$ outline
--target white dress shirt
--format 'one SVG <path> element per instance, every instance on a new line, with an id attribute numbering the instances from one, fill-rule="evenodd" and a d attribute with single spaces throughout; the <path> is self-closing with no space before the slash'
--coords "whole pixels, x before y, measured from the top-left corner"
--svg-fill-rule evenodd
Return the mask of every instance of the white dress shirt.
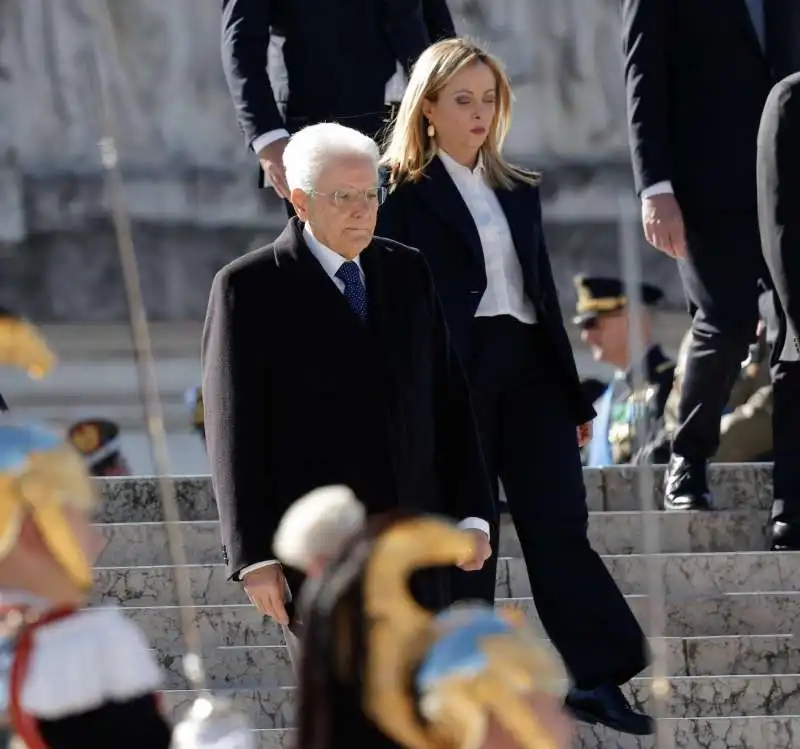
<path id="1" fill-rule="evenodd" d="M 468 208 L 478 231 L 483 252 L 487 279 L 487 286 L 476 311 L 476 317 L 489 317 L 509 315 L 524 323 L 532 324 L 537 321 L 535 307 L 525 293 L 523 274 L 506 216 L 492 187 L 486 182 L 482 159 L 473 170 L 461 165 L 440 148 L 438 155 L 456 186 Z"/>
<path id="2" fill-rule="evenodd" d="M 309 249 L 336 286 L 340 292 L 344 293 L 345 286 L 343 281 L 335 276 L 339 269 L 346 262 L 346 258 L 320 243 L 313 234 L 309 226 L 305 223 L 303 231 L 303 238 Z M 458 524 L 459 528 L 480 530 L 489 536 L 490 530 L 488 522 L 479 518 L 470 517 L 465 519 Z M 280 563 L 274 559 L 256 563 L 243 568 L 240 572 L 240 577 L 259 568 Z M 359 257 L 355 257 L 354 261 L 360 269 L 362 282 L 366 285 L 366 281 Z"/>

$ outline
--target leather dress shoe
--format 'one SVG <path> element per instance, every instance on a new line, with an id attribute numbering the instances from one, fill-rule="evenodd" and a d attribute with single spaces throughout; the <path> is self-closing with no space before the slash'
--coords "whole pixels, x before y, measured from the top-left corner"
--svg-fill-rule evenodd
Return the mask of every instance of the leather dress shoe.
<path id="1" fill-rule="evenodd" d="M 672 454 L 665 476 L 664 505 L 664 510 L 711 510 L 711 496 L 708 486 L 705 462 L 697 463 L 692 463 L 684 457 Z"/>
<path id="2" fill-rule="evenodd" d="M 796 551 L 800 550 L 800 518 L 793 514 L 791 515 L 782 511 L 784 501 L 776 501 L 773 510 L 773 516 L 770 521 L 771 531 L 771 551 Z"/>
<path id="3" fill-rule="evenodd" d="M 570 689 L 565 701 L 565 707 L 576 720 L 589 724 L 601 724 L 619 732 L 635 735 L 652 735 L 655 731 L 655 722 L 650 716 L 635 711 L 626 699 L 618 686 L 610 684 L 600 686 L 590 690 Z"/>

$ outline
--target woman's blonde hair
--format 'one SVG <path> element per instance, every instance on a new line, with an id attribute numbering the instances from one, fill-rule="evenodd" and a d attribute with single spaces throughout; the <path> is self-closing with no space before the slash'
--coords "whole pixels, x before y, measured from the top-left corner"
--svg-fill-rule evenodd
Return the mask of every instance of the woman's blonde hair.
<path id="1" fill-rule="evenodd" d="M 471 64 L 483 63 L 493 71 L 497 86 L 497 101 L 495 114 L 481 152 L 487 182 L 492 186 L 510 189 L 519 181 L 537 185 L 541 175 L 510 165 L 501 154 L 502 146 L 509 129 L 512 104 L 512 95 L 510 82 L 499 60 L 471 41 L 460 38 L 452 38 L 435 43 L 422 53 L 415 64 L 396 117 L 385 139 L 385 151 L 382 163 L 389 171 L 391 184 L 400 184 L 406 181 L 418 181 L 437 152 L 435 140 L 428 136 L 426 119 L 423 113 L 423 102 L 428 101 L 435 102 L 439 94 L 455 74 Z"/>

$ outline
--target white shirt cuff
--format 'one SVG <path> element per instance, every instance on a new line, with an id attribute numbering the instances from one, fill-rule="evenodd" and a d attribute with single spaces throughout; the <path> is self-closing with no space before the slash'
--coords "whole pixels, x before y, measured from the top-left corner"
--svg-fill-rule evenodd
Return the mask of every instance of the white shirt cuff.
<path id="1" fill-rule="evenodd" d="M 482 519 L 474 517 L 468 517 L 461 521 L 457 526 L 461 529 L 466 530 L 470 529 L 479 530 L 486 534 L 487 537 L 490 537 L 490 528 L 489 523 Z"/>
<path id="2" fill-rule="evenodd" d="M 261 135 L 254 139 L 252 146 L 253 151 L 257 154 L 264 148 L 276 141 L 283 138 L 289 138 L 290 134 L 284 129 L 277 129 Z"/>
<path id="3" fill-rule="evenodd" d="M 249 573 L 257 570 L 264 567 L 273 565 L 280 564 L 279 560 L 267 560 L 261 562 L 255 563 L 248 566 L 239 571 L 239 578 L 242 579 L 245 575 Z"/>
<path id="4" fill-rule="evenodd" d="M 671 194 L 674 192 L 670 181 L 666 180 L 654 184 L 642 190 L 641 195 L 642 200 L 659 195 L 666 194 Z"/>

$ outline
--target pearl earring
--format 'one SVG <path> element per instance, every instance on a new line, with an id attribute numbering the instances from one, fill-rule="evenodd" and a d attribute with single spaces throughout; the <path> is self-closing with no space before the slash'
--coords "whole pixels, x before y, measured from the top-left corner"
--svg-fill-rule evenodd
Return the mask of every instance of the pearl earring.
<path id="1" fill-rule="evenodd" d="M 432 123 L 429 123 L 427 127 L 427 136 L 431 139 L 433 139 L 435 135 L 435 129 Z"/>

